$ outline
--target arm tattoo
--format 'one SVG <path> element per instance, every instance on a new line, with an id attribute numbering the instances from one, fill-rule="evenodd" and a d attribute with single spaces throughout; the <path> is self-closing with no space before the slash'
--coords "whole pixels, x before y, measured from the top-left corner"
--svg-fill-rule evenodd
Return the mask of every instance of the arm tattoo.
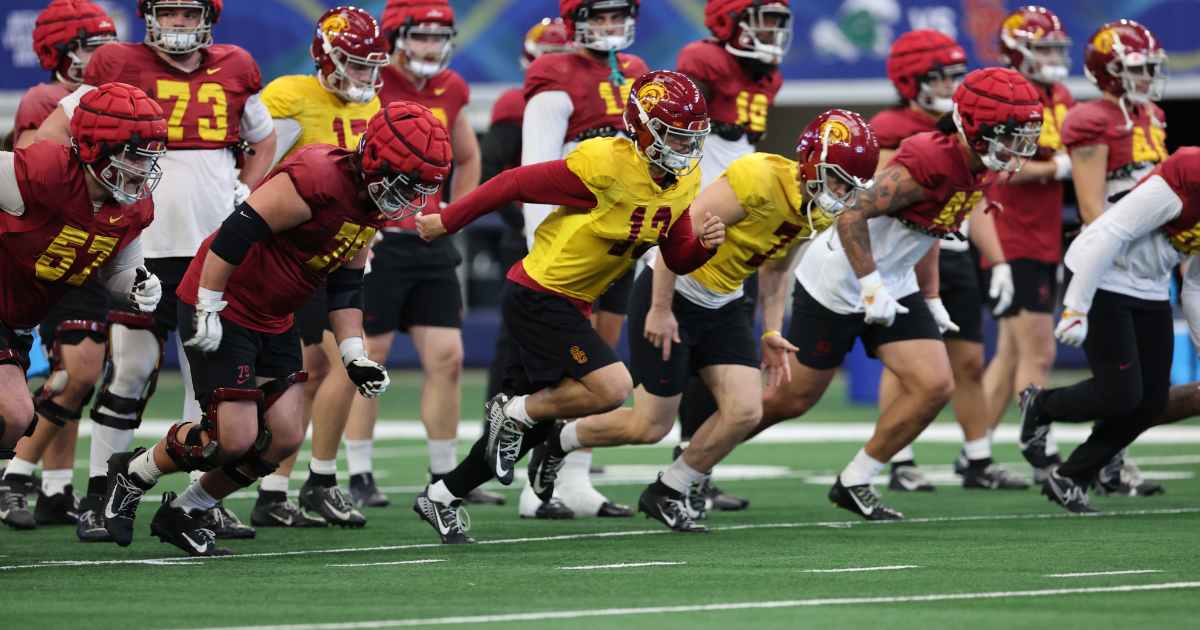
<path id="1" fill-rule="evenodd" d="M 851 264 L 858 276 L 862 277 L 875 269 L 867 220 L 876 217 L 890 214 L 924 199 L 925 191 L 907 172 L 902 166 L 897 165 L 884 170 L 875 179 L 875 184 L 866 190 L 860 192 L 854 205 L 840 217 L 837 223 L 838 234 Z M 882 184 L 885 180 L 892 185 Z"/>
<path id="2" fill-rule="evenodd" d="M 1094 144 L 1095 145 L 1090 145 L 1079 147 L 1070 152 L 1071 158 L 1080 162 L 1081 163 L 1085 163 L 1091 160 L 1095 155 L 1100 145 Z"/>

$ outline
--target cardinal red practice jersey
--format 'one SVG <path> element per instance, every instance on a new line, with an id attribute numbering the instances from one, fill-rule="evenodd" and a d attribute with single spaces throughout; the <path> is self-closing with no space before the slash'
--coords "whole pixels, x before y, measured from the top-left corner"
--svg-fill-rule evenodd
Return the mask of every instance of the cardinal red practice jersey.
<path id="1" fill-rule="evenodd" d="M 1093 144 L 1107 144 L 1109 148 L 1106 171 L 1110 174 L 1133 165 L 1161 163 L 1169 154 L 1165 145 L 1165 114 L 1153 103 L 1138 106 L 1128 113 L 1133 124 L 1131 128 L 1119 105 L 1103 99 L 1080 104 L 1071 110 L 1062 126 L 1062 142 L 1070 150 Z"/>
<path id="2" fill-rule="evenodd" d="M 298 149 L 271 172 L 264 180 L 286 174 L 312 211 L 312 219 L 295 227 L 275 234 L 251 247 L 244 261 L 232 274 L 222 298 L 229 303 L 220 315 L 240 325 L 260 332 L 279 333 L 289 330 L 293 324 L 293 314 L 325 280 L 327 275 L 355 257 L 385 223 L 385 218 L 370 201 L 360 202 L 358 186 L 354 182 L 350 165 L 351 152 L 331 145 L 316 143 Z M 188 304 L 195 304 L 203 263 L 218 230 L 204 241 L 176 292 Z"/>
<path id="3" fill-rule="evenodd" d="M 193 72 L 185 72 L 169 64 L 157 55 L 156 51 L 143 43 L 108 43 L 97 49 L 85 70 L 84 83 L 95 87 L 110 82 L 123 82 L 140 88 L 160 105 L 168 121 L 168 146 L 171 151 L 226 148 L 238 142 L 239 128 L 246 101 L 263 89 L 260 69 L 248 52 L 234 45 L 219 44 L 200 49 L 201 65 Z"/>
<path id="4" fill-rule="evenodd" d="M 58 105 L 59 101 L 70 94 L 72 90 L 64 85 L 52 83 L 48 84 L 44 83 L 33 87 L 26 91 L 22 97 L 15 116 L 14 125 L 14 130 L 17 135 L 26 130 L 37 129 Z"/>
<path id="5" fill-rule="evenodd" d="M 602 63 L 577 53 L 551 53 L 542 55 L 532 63 L 526 72 L 524 94 L 526 102 L 536 94 L 547 91 L 564 91 L 570 96 L 574 107 L 562 143 L 566 144 L 576 138 L 581 132 L 608 127 L 623 131 L 625 129 L 622 117 L 633 81 L 649 70 L 646 65 L 638 56 L 617 53 L 618 64 L 625 77 L 624 83 L 616 88 L 610 79 L 612 71 L 607 61 Z"/>
<path id="6" fill-rule="evenodd" d="M 1185 254 L 1193 255 L 1200 253 L 1200 147 L 1183 147 L 1152 171 L 1151 175 L 1159 175 L 1182 201 L 1182 211 L 1179 217 L 1163 226 L 1163 230 L 1167 233 L 1176 249 Z"/>
<path id="7" fill-rule="evenodd" d="M 498 123 L 522 126 L 525 103 L 524 91 L 520 88 L 513 88 L 503 92 L 493 105 L 491 124 L 494 125 Z"/>
<path id="8" fill-rule="evenodd" d="M 925 199 L 900 210 L 890 215 L 921 231 L 937 235 L 944 235 L 956 232 L 982 197 L 983 192 L 994 178 L 989 170 L 974 176 L 969 169 L 966 155 L 955 137 L 935 131 L 918 134 L 904 142 L 888 164 L 905 166 L 915 181 L 925 189 Z"/>
<path id="9" fill-rule="evenodd" d="M 774 100 L 783 82 L 781 74 L 776 68 L 769 74 L 757 77 L 751 76 L 732 54 L 716 43 L 705 40 L 690 43 L 681 50 L 677 59 L 676 71 L 700 80 L 706 84 L 710 92 L 707 102 L 710 119 L 715 123 L 723 123 L 742 127 L 743 132 L 755 136 L 761 136 L 766 130 L 768 108 L 773 105 Z"/>
<path id="10" fill-rule="evenodd" d="M 51 141 L 42 141 L 14 152 L 15 175 L 26 211 L 19 218 L 0 211 L 0 320 L 15 328 L 31 328 L 38 325 L 67 292 L 92 280 L 97 269 L 115 257 L 153 221 L 153 202 L 150 198 L 125 207 L 110 199 L 97 210 L 86 191 L 83 167 L 70 149 Z"/>
<path id="11" fill-rule="evenodd" d="M 915 111 L 907 106 L 881 111 L 870 119 L 869 123 L 875 134 L 879 144 L 879 148 L 885 150 L 896 150 L 900 145 L 902 141 L 919 133 L 934 131 L 936 127 L 936 121 L 923 113 Z"/>

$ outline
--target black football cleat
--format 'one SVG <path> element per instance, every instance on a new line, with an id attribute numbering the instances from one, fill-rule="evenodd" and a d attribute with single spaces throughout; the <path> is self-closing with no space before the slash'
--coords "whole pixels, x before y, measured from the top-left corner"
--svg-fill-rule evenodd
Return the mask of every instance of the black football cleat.
<path id="1" fill-rule="evenodd" d="M 716 511 L 739 511 L 747 508 L 750 502 L 748 499 L 734 496 L 723 491 L 712 483 L 712 474 L 709 470 L 697 485 L 697 493 L 706 498 L 705 509 Z"/>
<path id="2" fill-rule="evenodd" d="M 307 483 L 300 489 L 299 498 L 300 506 L 305 509 L 316 513 L 326 520 L 329 524 L 343 527 L 360 528 L 366 525 L 366 519 L 350 502 L 343 493 L 341 488 L 336 486 L 325 487 Z"/>
<path id="3" fill-rule="evenodd" d="M 74 526 L 78 525 L 79 507 L 79 499 L 73 493 L 73 486 L 68 484 L 63 493 L 47 496 L 39 490 L 37 504 L 34 511 L 34 517 L 37 525 L 70 525 Z"/>
<path id="4" fill-rule="evenodd" d="M 559 497 L 551 497 L 551 499 L 542 503 L 535 511 L 534 518 L 541 520 L 566 520 L 573 519 L 575 515 L 574 511 L 569 507 Z M 525 515 L 521 518 L 528 518 Z"/>
<path id="5" fill-rule="evenodd" d="M 545 443 L 539 444 L 530 451 L 530 457 L 528 467 L 528 477 L 532 491 L 544 502 L 549 501 L 553 495 L 557 476 L 565 462 L 565 457 L 556 456 Z M 551 432 L 549 439 L 558 439 L 559 429 Z"/>
<path id="6" fill-rule="evenodd" d="M 278 492 L 283 498 L 277 501 L 265 500 L 261 492 L 259 499 L 251 513 L 251 524 L 256 527 L 291 527 L 296 528 L 327 527 L 328 523 L 324 518 L 310 516 L 289 500 L 284 492 Z"/>
<path id="7" fill-rule="evenodd" d="M 1036 469 L 1046 469 L 1050 464 L 1050 459 L 1046 452 L 1047 446 L 1047 438 L 1050 426 L 1041 422 L 1041 411 L 1038 398 L 1046 391 L 1041 387 L 1031 383 L 1021 392 L 1019 401 L 1020 418 L 1018 446 L 1026 460 Z"/>
<path id="8" fill-rule="evenodd" d="M 1163 487 L 1159 484 L 1147 481 L 1143 478 L 1139 467 L 1135 464 L 1124 459 L 1128 449 L 1124 449 L 1114 457 L 1112 461 L 1102 469 L 1092 481 L 1091 488 L 1098 496 L 1151 496 L 1165 493 Z"/>
<path id="9" fill-rule="evenodd" d="M 415 500 L 413 510 L 423 520 L 431 525 L 438 533 L 443 544 L 475 544 L 476 540 L 466 533 L 469 529 L 469 516 L 467 520 L 467 526 L 463 526 L 460 515 L 466 516 L 466 511 L 461 509 L 462 500 L 456 500 L 448 505 L 434 501 L 428 497 L 428 486 Z"/>
<path id="10" fill-rule="evenodd" d="M 42 486 L 42 480 L 38 474 L 34 473 L 28 476 L 20 475 L 12 475 L 9 479 L 17 478 L 21 481 L 8 484 L 16 490 L 23 491 L 27 496 L 37 494 Z M 0 480 L 4 477 L 6 469 L 0 469 Z"/>
<path id="11" fill-rule="evenodd" d="M 632 517 L 637 514 L 633 509 L 626 505 L 617 503 L 610 501 L 605 501 L 598 510 L 597 517 L 608 518 L 621 518 Z"/>
<path id="12" fill-rule="evenodd" d="M 109 459 L 107 487 L 102 514 L 106 529 L 119 546 L 126 547 L 131 543 L 133 536 L 133 525 L 138 505 L 145 493 L 152 485 L 144 484 L 140 478 L 128 472 L 128 467 L 131 460 L 147 450 L 142 446 L 131 452 L 115 453 Z"/>
<path id="13" fill-rule="evenodd" d="M 485 429 L 487 437 L 485 456 L 489 467 L 502 485 L 510 485 L 514 477 L 515 467 L 519 457 L 524 435 L 525 426 L 507 415 L 505 408 L 509 398 L 503 394 L 498 394 L 486 403 L 486 425 Z"/>
<path id="14" fill-rule="evenodd" d="M 958 455 L 953 464 L 953 469 L 955 474 L 961 476 L 965 475 L 969 466 L 969 460 L 964 450 Z"/>
<path id="15" fill-rule="evenodd" d="M 1042 494 L 1046 496 L 1051 502 L 1057 503 L 1073 514 L 1096 514 L 1101 511 L 1090 506 L 1088 497 L 1085 490 L 1068 477 L 1063 477 L 1053 471 L 1043 484 Z"/>
<path id="16" fill-rule="evenodd" d="M 26 494 L 24 490 L 24 475 L 11 475 L 0 484 L 0 522 L 18 530 L 31 530 L 36 528 L 36 521 L 29 509 Z"/>
<path id="17" fill-rule="evenodd" d="M 242 523 L 234 513 L 223 505 L 223 501 L 218 501 L 215 506 L 205 511 L 197 517 L 202 527 L 213 532 L 215 539 L 253 539 L 256 535 L 255 529 Z"/>
<path id="18" fill-rule="evenodd" d="M 904 515 L 884 505 L 869 484 L 850 486 L 843 485 L 839 476 L 828 494 L 829 499 L 835 507 L 842 508 L 857 514 L 870 521 L 904 521 Z"/>
<path id="19" fill-rule="evenodd" d="M 935 487 L 921 471 L 914 465 L 898 465 L 892 464 L 888 487 L 893 490 L 913 492 L 929 492 L 934 491 Z"/>
<path id="20" fill-rule="evenodd" d="M 1011 490 L 1028 490 L 1030 484 L 1013 476 L 997 463 L 992 462 L 983 467 L 973 467 L 969 466 L 963 475 L 963 488 Z"/>
<path id="21" fill-rule="evenodd" d="M 233 555 L 230 549 L 216 546 L 214 533 L 202 525 L 200 520 L 186 513 L 184 509 L 170 505 L 178 496 L 173 492 L 168 492 L 163 494 L 163 500 L 151 523 L 151 535 L 159 538 L 161 542 L 172 544 L 191 556 L 201 557 L 224 556 Z M 196 510 L 197 517 L 200 512 Z"/>
<path id="22" fill-rule="evenodd" d="M 368 472 L 350 476 L 350 497 L 354 506 L 359 508 L 366 507 L 386 507 L 390 505 L 390 500 L 388 496 L 378 490 L 372 472 Z"/>
<path id="23" fill-rule="evenodd" d="M 100 495 L 87 495 L 79 501 L 79 517 L 77 523 L 77 536 L 81 542 L 112 542 L 113 538 L 106 529 L 102 515 L 104 507 L 104 497 Z"/>
<path id="24" fill-rule="evenodd" d="M 640 496 L 638 503 L 638 511 L 645 513 L 647 519 L 652 518 L 658 520 L 672 530 L 679 532 L 706 533 L 710 530 L 702 525 L 697 525 L 690 516 L 685 505 L 683 497 L 674 498 L 655 493 L 651 487 L 646 488 Z"/>

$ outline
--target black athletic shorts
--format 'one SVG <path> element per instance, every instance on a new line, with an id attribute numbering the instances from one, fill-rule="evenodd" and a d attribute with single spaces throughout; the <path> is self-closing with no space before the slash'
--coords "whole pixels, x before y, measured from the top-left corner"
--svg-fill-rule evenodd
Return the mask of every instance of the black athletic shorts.
<path id="1" fill-rule="evenodd" d="M 942 335 L 948 339 L 959 339 L 979 343 L 983 343 L 983 297 L 975 267 L 975 258 L 967 251 L 953 251 L 942 249 L 939 254 L 939 292 L 943 303 L 953 322 L 961 329 L 957 332 L 948 330 Z"/>
<path id="2" fill-rule="evenodd" d="M 412 240 L 423 243 L 419 237 L 397 233 L 385 233 L 383 240 L 374 247 L 375 256 L 372 261 L 372 272 L 366 275 L 364 281 L 364 330 L 369 335 L 380 335 L 396 330 L 406 333 L 411 326 L 428 326 L 461 328 L 463 307 L 460 283 L 454 265 L 444 264 L 431 266 L 418 263 L 407 249 L 414 245 Z"/>
<path id="3" fill-rule="evenodd" d="M 96 280 L 68 292 L 39 325 L 39 332 L 43 345 L 48 347 L 53 343 L 56 327 L 64 321 L 71 320 L 84 320 L 105 323 L 108 311 L 116 309 L 116 300 L 111 298 L 109 291 L 102 282 Z M 85 339 L 90 339 L 98 343 L 107 343 L 107 337 L 99 332 L 82 330 L 73 330 L 62 333 L 60 345 L 77 345 Z"/>
<path id="4" fill-rule="evenodd" d="M 318 285 L 313 295 L 294 312 L 295 324 L 300 332 L 303 345 L 308 346 L 317 345 L 321 343 L 324 331 L 332 329 L 328 314 L 326 284 Z"/>
<path id="5" fill-rule="evenodd" d="M 759 296 L 759 284 L 757 271 L 748 277 L 743 283 L 743 290 L 744 294 L 741 302 L 743 306 L 743 310 L 752 325 L 755 320 L 758 306 Z"/>
<path id="6" fill-rule="evenodd" d="M 888 343 L 917 339 L 942 340 L 938 327 L 920 292 L 900 298 L 898 302 L 909 309 L 908 314 L 898 314 L 890 328 L 877 324 L 869 325 L 865 322 L 863 313 L 840 314 L 832 311 L 817 301 L 797 282 L 794 292 L 793 311 L 786 339 L 800 349 L 796 356 L 801 365 L 820 370 L 834 369 L 841 365 L 847 352 L 851 349 L 856 338 L 861 337 L 868 356 L 877 359 L 877 348 Z"/>
<path id="7" fill-rule="evenodd" d="M 175 293 L 194 258 L 188 257 L 173 257 L 171 258 L 146 258 L 145 263 L 147 270 L 158 277 L 162 285 L 162 298 L 153 313 L 154 320 L 165 330 L 175 331 L 179 320 L 177 314 L 182 303 Z M 140 313 L 135 306 L 122 304 L 118 310 Z"/>
<path id="8" fill-rule="evenodd" d="M 0 359 L 0 365 L 5 364 L 19 365 L 23 372 L 28 370 L 30 362 L 29 354 L 33 344 L 32 330 L 28 330 L 24 334 L 0 320 L 0 354 L 5 355 L 15 352 L 17 356 L 6 356 Z"/>
<path id="9" fill-rule="evenodd" d="M 502 315 L 504 324 L 512 338 L 504 370 L 503 390 L 514 395 L 527 395 L 556 384 L 566 375 L 579 379 L 596 370 L 621 361 L 615 352 L 592 326 L 590 321 L 567 299 L 559 295 L 534 290 L 505 278 L 502 290 Z"/>
<path id="10" fill-rule="evenodd" d="M 256 377 L 278 378 L 287 376 L 303 369 L 303 363 L 299 328 L 295 326 L 283 333 L 269 333 L 250 330 L 221 316 L 222 338 L 217 351 L 205 353 L 188 346 L 183 347 L 190 366 L 193 387 L 198 397 L 209 394 L 218 388 L 257 389 Z M 178 331 L 181 338 L 190 340 L 195 334 L 195 308 L 180 301 Z"/>
<path id="11" fill-rule="evenodd" d="M 653 270 L 647 267 L 637 278 L 632 291 L 629 316 L 630 369 L 634 386 L 643 385 L 648 393 L 664 398 L 682 394 L 689 375 L 697 374 L 701 368 L 714 365 L 743 365 L 758 369 L 761 363 L 752 325 L 745 312 L 742 299 L 735 300 L 717 309 L 699 306 L 678 293 L 674 295 L 672 309 L 677 321 L 680 343 L 672 343 L 670 359 L 663 362 L 661 349 L 654 346 L 643 334 L 647 315 L 651 307 L 653 284 Z"/>
<path id="12" fill-rule="evenodd" d="M 619 278 L 602 294 L 594 302 L 593 310 L 599 310 L 620 315 L 627 315 L 630 302 L 630 296 L 634 282 L 636 266 L 630 268 L 624 275 Z"/>
<path id="13" fill-rule="evenodd" d="M 1012 304 L 999 317 L 1010 317 L 1018 315 L 1022 310 L 1038 313 L 1054 313 L 1057 289 L 1057 264 L 1023 258 L 1009 261 L 1014 283 L 1014 294 Z"/>

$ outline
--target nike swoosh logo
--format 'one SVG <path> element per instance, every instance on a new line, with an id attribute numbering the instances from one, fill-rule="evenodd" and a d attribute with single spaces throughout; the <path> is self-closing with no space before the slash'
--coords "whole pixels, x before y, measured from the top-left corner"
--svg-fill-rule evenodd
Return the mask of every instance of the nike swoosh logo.
<path id="1" fill-rule="evenodd" d="M 666 524 L 670 527 L 674 527 L 677 519 L 674 515 L 668 517 L 665 511 L 660 508 L 660 512 Z"/>
<path id="2" fill-rule="evenodd" d="M 220 67 L 216 68 L 206 69 L 207 74 L 211 75 L 219 71 L 223 68 Z"/>
<path id="3" fill-rule="evenodd" d="M 270 513 L 270 515 L 282 524 L 286 526 L 290 526 L 293 522 L 293 518 L 290 514 L 286 519 L 274 513 Z"/>
<path id="4" fill-rule="evenodd" d="M 501 477 L 506 476 L 508 471 L 504 469 L 501 457 L 499 452 L 497 452 L 495 457 L 496 461 L 496 471 L 497 477 Z"/>
<path id="5" fill-rule="evenodd" d="M 198 553 L 204 553 L 207 549 L 208 543 L 202 544 L 204 545 L 199 545 L 194 541 L 186 534 L 181 533 L 181 537 L 185 539 Z"/>
<path id="6" fill-rule="evenodd" d="M 873 513 L 874 508 L 866 506 L 862 502 L 858 497 L 856 493 L 851 490 L 847 489 L 847 491 L 864 515 L 868 516 Z"/>
<path id="7" fill-rule="evenodd" d="M 445 535 L 450 533 L 451 529 L 443 523 L 440 515 L 440 511 L 434 505 L 433 509 L 435 516 L 435 520 L 437 528 L 440 534 Z"/>
<path id="8" fill-rule="evenodd" d="M 119 216 L 115 217 L 109 217 L 108 220 L 110 224 L 115 223 L 123 218 L 123 214 Z"/>
<path id="9" fill-rule="evenodd" d="M 341 520 L 348 520 L 351 515 L 351 511 L 340 511 L 327 501 L 325 501 L 326 507 L 336 516 Z"/>
<path id="10" fill-rule="evenodd" d="M 104 511 L 104 515 L 106 519 L 111 519 L 115 518 L 119 515 L 112 511 L 112 502 L 115 496 L 110 496 L 108 501 L 106 503 Z"/>
<path id="11" fill-rule="evenodd" d="M 631 64 L 632 62 L 630 61 L 628 61 L 621 64 L 621 66 L 623 69 L 627 69 Z"/>
<path id="12" fill-rule="evenodd" d="M 435 88 L 434 90 L 434 94 L 435 96 L 439 96 L 443 94 L 449 88 Z"/>
<path id="13" fill-rule="evenodd" d="M 4 511 L 0 511 L 0 519 L 8 517 L 10 510 L 2 510 Z"/>
<path id="14" fill-rule="evenodd" d="M 669 379 L 659 379 L 660 384 L 663 384 L 671 382 L 674 379 L 670 378 L 667 378 Z"/>
<path id="15" fill-rule="evenodd" d="M 1130 367 L 1131 367 L 1132 363 L 1128 363 L 1128 364 L 1119 365 L 1119 370 L 1123 371 L 1124 370 Z"/>
<path id="16" fill-rule="evenodd" d="M 242 379 L 237 381 L 237 384 L 243 384 L 248 380 L 248 376 L 246 379 Z"/>

